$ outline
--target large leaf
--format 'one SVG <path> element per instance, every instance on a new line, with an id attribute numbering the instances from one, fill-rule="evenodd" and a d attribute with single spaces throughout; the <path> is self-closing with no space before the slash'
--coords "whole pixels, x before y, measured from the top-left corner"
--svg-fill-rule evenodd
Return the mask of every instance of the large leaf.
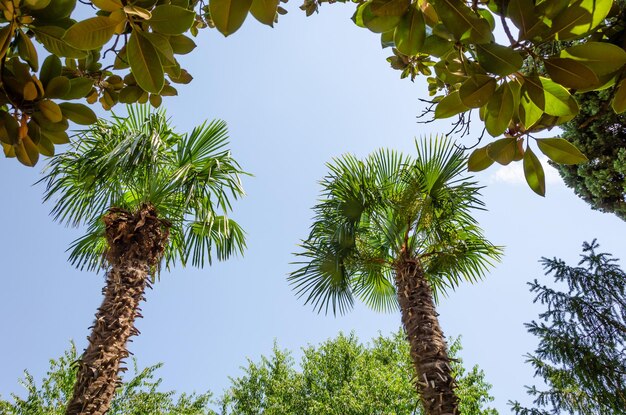
<path id="1" fill-rule="evenodd" d="M 424 43 L 425 35 L 425 24 L 424 17 L 421 11 L 415 7 L 411 7 L 408 13 L 405 14 L 400 22 L 397 26 L 394 33 L 394 42 L 397 49 L 402 53 L 409 56 L 416 55 L 421 49 Z"/>
<path id="2" fill-rule="evenodd" d="M 277 10 L 280 0 L 253 0 L 251 5 L 250 12 L 258 21 L 262 23 L 273 27 L 274 22 L 277 12 Z"/>
<path id="3" fill-rule="evenodd" d="M 607 42 L 587 42 L 582 44 L 572 46 L 565 49 L 560 53 L 560 57 L 573 59 L 582 63 L 589 67 L 598 77 L 612 73 L 623 67 L 626 63 L 626 52 L 620 47 Z"/>
<path id="4" fill-rule="evenodd" d="M 509 0 L 507 10 L 507 15 L 519 30 L 519 39 L 532 39 L 541 35 L 548 30 L 547 25 L 539 17 L 535 10 L 534 2 L 531 0 Z"/>
<path id="5" fill-rule="evenodd" d="M 460 99 L 464 105 L 470 108 L 479 108 L 486 104 L 492 96 L 497 87 L 497 83 L 495 79 L 486 75 L 474 75 L 466 80 L 461 86 L 459 90 Z"/>
<path id="6" fill-rule="evenodd" d="M 39 152 L 36 145 L 27 135 L 20 140 L 13 146 L 17 159 L 23 164 L 30 167 L 34 166 L 37 162 L 39 157 Z"/>
<path id="7" fill-rule="evenodd" d="M 97 16 L 76 23 L 69 28 L 62 39 L 72 47 L 84 50 L 92 50 L 100 48 L 110 40 L 114 34 L 118 22 L 106 16 Z"/>
<path id="8" fill-rule="evenodd" d="M 523 156 L 523 150 L 521 146 L 521 141 L 519 141 L 514 137 L 506 137 L 490 143 L 487 147 L 487 155 L 493 160 L 503 165 L 508 165 L 510 162 L 520 160 Z"/>
<path id="9" fill-rule="evenodd" d="M 550 58 L 544 60 L 545 67 L 552 80 L 565 87 L 576 89 L 584 89 L 599 86 L 600 82 L 597 75 L 586 65 L 570 58 Z"/>
<path id="10" fill-rule="evenodd" d="M 613 4 L 613 0 L 578 0 L 554 18 L 552 28 L 552 33 L 555 33 L 558 40 L 567 40 L 577 38 L 588 33 L 600 24 L 607 16 Z"/>
<path id="11" fill-rule="evenodd" d="M 538 122 L 541 117 L 544 111 L 539 107 L 530 99 L 527 91 L 524 84 L 520 92 L 520 96 L 518 110 L 518 116 L 520 121 L 526 130 L 529 130 L 534 124 Z"/>
<path id="12" fill-rule="evenodd" d="M 569 116 L 578 112 L 578 105 L 567 89 L 555 82 L 545 77 L 524 77 L 524 86 L 533 102 L 547 114 L 555 116 Z"/>
<path id="13" fill-rule="evenodd" d="M 72 103 L 60 103 L 59 106 L 64 116 L 73 122 L 77 124 L 84 125 L 89 125 L 94 123 L 97 121 L 97 117 L 95 113 L 88 107 L 82 104 Z"/>
<path id="14" fill-rule="evenodd" d="M 472 172 L 476 172 L 484 170 L 489 167 L 494 163 L 494 160 L 488 155 L 487 146 L 481 148 L 475 149 L 471 154 L 468 159 L 468 171 Z"/>
<path id="15" fill-rule="evenodd" d="M 252 4 L 252 0 L 210 0 L 209 7 L 211 18 L 217 29 L 225 36 L 227 36 L 235 32 L 242 25 L 246 18 Z"/>
<path id="16" fill-rule="evenodd" d="M 560 164 L 577 164 L 588 161 L 587 157 L 571 143 L 564 139 L 560 138 L 550 138 L 546 139 L 536 139 L 539 148 L 545 155 L 553 161 Z"/>
<path id="17" fill-rule="evenodd" d="M 179 35 L 189 30 L 193 23 L 195 18 L 195 13 L 192 11 L 185 8 L 168 4 L 156 6 L 151 12 L 151 17 L 148 21 L 153 30 L 162 34 L 173 35 Z"/>
<path id="18" fill-rule="evenodd" d="M 131 69 L 138 85 L 147 92 L 158 94 L 164 85 L 164 71 L 157 51 L 153 45 L 141 32 L 132 31 L 127 47 L 127 54 Z"/>
<path id="19" fill-rule="evenodd" d="M 530 148 L 527 148 L 523 157 L 523 165 L 525 178 L 528 184 L 534 192 L 541 196 L 545 196 L 545 174 L 542 165 L 537 157 Z"/>
<path id="20" fill-rule="evenodd" d="M 177 54 L 185 54 L 189 53 L 195 49 L 196 45 L 194 41 L 190 38 L 184 35 L 177 36 L 169 36 L 169 42 L 171 46 L 174 53 Z"/>
<path id="21" fill-rule="evenodd" d="M 491 42 L 494 38 L 488 21 L 474 13 L 463 1 L 457 0 L 436 0 L 434 4 L 436 11 L 446 28 L 455 36 L 456 40 L 466 39 L 474 43 L 482 44 Z"/>
<path id="22" fill-rule="evenodd" d="M 17 30 L 17 43 L 19 56 L 26 62 L 27 62 L 33 71 L 39 70 L 38 55 L 33 44 L 28 35 L 27 35 L 21 30 Z"/>
<path id="23" fill-rule="evenodd" d="M 485 126 L 489 134 L 495 137 L 504 133 L 509 125 L 514 115 L 515 109 L 515 103 L 513 94 L 507 82 L 499 87 L 494 95 L 489 101 L 486 107 L 485 120 Z"/>
<path id="24" fill-rule="evenodd" d="M 520 70 L 523 64 L 523 58 L 520 53 L 510 48 L 494 43 L 487 43 L 489 44 L 476 45 L 476 51 L 479 64 L 486 70 L 496 75 L 505 76 L 511 74 Z"/>
<path id="25" fill-rule="evenodd" d="M 462 102 L 458 91 L 455 91 L 450 94 L 444 97 L 437 105 L 435 109 L 435 118 L 438 119 L 444 118 L 448 118 L 463 112 L 464 112 L 470 109 Z"/>
<path id="26" fill-rule="evenodd" d="M 383 33 L 393 30 L 400 22 L 404 14 L 408 8 L 408 3 L 403 11 L 401 10 L 396 10 L 397 14 L 390 14 L 395 9 L 382 9 L 377 13 L 374 12 L 378 7 L 376 3 L 381 3 L 378 1 L 369 1 L 362 4 L 358 7 L 352 18 L 355 23 L 360 27 L 366 28 L 376 33 Z"/>
<path id="27" fill-rule="evenodd" d="M 63 39 L 66 31 L 63 28 L 55 26 L 40 26 L 32 28 L 36 38 L 48 51 L 57 56 L 71 58 L 85 58 L 87 54 L 86 50 L 81 50 L 71 46 Z"/>

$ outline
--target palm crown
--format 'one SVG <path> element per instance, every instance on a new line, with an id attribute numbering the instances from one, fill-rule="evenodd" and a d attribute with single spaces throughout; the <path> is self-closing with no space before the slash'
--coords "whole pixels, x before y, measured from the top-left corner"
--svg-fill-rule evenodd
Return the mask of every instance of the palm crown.
<path id="1" fill-rule="evenodd" d="M 152 112 L 148 106 L 128 107 L 129 114 L 127 118 L 115 117 L 112 122 L 101 121 L 84 131 L 69 151 L 53 159 L 44 178 L 46 185 L 45 200 L 54 199 L 53 215 L 55 219 L 76 226 L 82 224 L 88 224 L 88 233 L 72 243 L 70 261 L 81 268 L 94 269 L 102 265 L 102 259 L 107 246 L 104 236 L 104 224 L 100 219 L 110 207 L 125 209 L 132 212 L 147 204 L 154 206 L 169 226 L 169 242 L 164 253 L 166 267 L 179 260 L 183 265 L 203 266 L 205 260 L 211 263 L 213 250 L 220 261 L 245 249 L 244 233 L 237 223 L 226 216 L 231 207 L 231 200 L 244 195 L 239 176 L 244 173 L 225 147 L 228 143 L 226 124 L 222 121 L 206 122 L 188 134 L 181 135 L 173 131 L 163 110 Z"/>
<path id="2" fill-rule="evenodd" d="M 383 310 L 397 309 L 397 300 L 393 278 L 394 264 L 402 258 L 418 259 L 435 294 L 454 288 L 463 280 L 474 281 L 481 278 L 492 261 L 499 259 L 501 250 L 484 239 L 482 232 L 471 215 L 472 210 L 482 208 L 476 183 L 462 176 L 466 160 L 462 151 L 443 138 L 433 138 L 416 143 L 417 156 L 414 160 L 391 150 L 379 150 L 362 161 L 351 155 L 346 155 L 327 165 L 331 173 L 321 182 L 323 198 L 315 208 L 314 222 L 309 236 L 302 244 L 300 267 L 288 277 L 296 291 L 319 311 L 343 313 L 353 306 L 355 296 L 373 308 Z"/>

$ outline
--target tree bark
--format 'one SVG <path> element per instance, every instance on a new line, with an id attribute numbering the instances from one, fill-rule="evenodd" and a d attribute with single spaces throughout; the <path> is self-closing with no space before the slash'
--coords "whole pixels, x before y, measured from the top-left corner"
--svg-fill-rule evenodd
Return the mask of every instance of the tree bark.
<path id="1" fill-rule="evenodd" d="M 106 284 L 103 290 L 104 299 L 96 314 L 88 346 L 79 360 L 77 376 L 72 398 L 67 405 L 66 415 L 102 415 L 107 412 L 119 382 L 118 373 L 126 370 L 121 365 L 129 353 L 125 345 L 130 337 L 139 333 L 134 324 L 136 318 L 141 316 L 139 306 L 144 297 L 149 275 L 156 270 L 160 262 L 168 236 L 167 225 L 157 217 L 155 209 L 149 205 L 144 205 L 135 213 L 113 208 L 103 217 L 108 245 L 107 260 L 109 266 L 106 277 Z"/>
<path id="2" fill-rule="evenodd" d="M 438 320 L 438 314 L 435 309 L 432 290 L 418 261 L 410 258 L 405 258 L 398 261 L 395 265 L 395 277 L 399 304 L 401 309 L 402 321 L 410 346 L 411 355 L 417 375 L 416 382 L 416 387 L 421 399 L 426 415 L 458 415 L 458 398 L 455 391 L 456 383 L 451 370 L 447 344 Z"/>

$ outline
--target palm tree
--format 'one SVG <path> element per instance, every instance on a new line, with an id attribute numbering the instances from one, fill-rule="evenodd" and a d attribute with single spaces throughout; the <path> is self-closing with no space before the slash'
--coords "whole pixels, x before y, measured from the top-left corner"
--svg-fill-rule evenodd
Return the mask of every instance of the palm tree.
<path id="1" fill-rule="evenodd" d="M 67 414 L 105 414 L 118 384 L 121 361 L 129 355 L 126 344 L 129 337 L 138 334 L 134 324 L 135 318 L 141 316 L 139 307 L 147 289 L 158 274 L 162 261 L 168 267 L 179 261 L 183 265 L 203 266 L 206 260 L 210 265 L 213 253 L 221 261 L 245 249 L 244 233 L 238 224 L 225 215 L 231 208 L 230 199 L 244 195 L 240 181 L 241 169 L 227 149 L 227 130 L 224 121 L 205 123 L 182 136 L 173 131 L 163 111 L 151 112 L 147 106 L 128 107 L 129 117 L 114 117 L 113 121 L 100 121 L 89 129 L 80 133 L 71 150 L 53 159 L 44 180 L 47 186 L 44 198 L 54 200 L 53 214 L 55 219 L 73 225 L 88 225 L 88 234 L 72 243 L 70 261 L 82 269 L 96 270 L 101 267 L 106 268 L 106 284 L 103 290 L 104 299 L 97 312 L 88 345 L 78 363 L 78 373 L 73 395 L 66 409 Z"/>
<path id="2" fill-rule="evenodd" d="M 416 387 L 427 415 L 450 415 L 458 413 L 458 401 L 445 338 L 439 324 L 435 304 L 438 295 L 456 287 L 463 279 L 473 282 L 481 278 L 492 262 L 499 259 L 501 250 L 484 239 L 482 232 L 470 214 L 472 210 L 484 206 L 478 198 L 479 187 L 461 176 L 466 160 L 461 150 L 445 139 L 435 138 L 417 145 L 417 158 L 413 160 L 391 150 L 379 150 L 362 161 L 348 154 L 327 165 L 331 173 L 321 182 L 323 198 L 315 208 L 314 222 L 309 236 L 302 245 L 300 268 L 290 274 L 288 278 L 299 296 L 303 296 L 319 311 L 343 313 L 353 306 L 355 296 L 377 310 L 400 309 L 416 372 Z"/>

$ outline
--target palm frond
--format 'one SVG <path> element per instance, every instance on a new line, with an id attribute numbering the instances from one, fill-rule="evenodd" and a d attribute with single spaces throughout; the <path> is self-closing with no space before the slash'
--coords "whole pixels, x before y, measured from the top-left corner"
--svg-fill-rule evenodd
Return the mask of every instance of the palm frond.
<path id="1" fill-rule="evenodd" d="M 105 267 L 104 257 L 107 250 L 107 242 L 105 236 L 105 231 L 103 221 L 94 221 L 91 225 L 85 235 L 73 241 L 67 251 L 70 251 L 69 262 L 74 266 L 82 270 L 93 272 L 97 271 Z"/>
<path id="2" fill-rule="evenodd" d="M 354 300 L 350 282 L 351 278 L 343 258 L 331 244 L 318 242 L 304 241 L 302 245 L 303 251 L 295 255 L 306 258 L 306 260 L 293 263 L 302 266 L 287 277 L 298 297 L 305 297 L 305 304 L 311 304 L 318 313 L 323 310 L 327 314 L 330 310 L 334 315 L 343 314 L 353 308 Z"/>
<path id="3" fill-rule="evenodd" d="M 54 158 L 41 181 L 46 184 L 44 200 L 53 202 L 52 214 L 56 220 L 76 226 L 85 224 L 89 226 L 88 235 L 78 240 L 72 247 L 71 260 L 77 265 L 91 269 L 99 263 L 103 246 L 92 232 L 100 230 L 100 219 L 110 207 L 118 207 L 133 212 L 145 203 L 155 206 L 159 216 L 172 224 L 170 244 L 165 251 L 166 266 L 173 265 L 179 259 L 184 266 L 190 257 L 193 266 L 202 266 L 206 257 L 210 264 L 213 254 L 220 260 L 242 252 L 245 247 L 244 232 L 238 224 L 225 216 L 232 208 L 231 201 L 244 195 L 240 175 L 245 174 L 227 149 L 228 142 L 226 124 L 222 121 L 205 122 L 185 136 L 174 132 L 164 110 L 154 110 L 145 105 L 128 107 L 128 117 L 114 116 L 112 121 L 100 121 L 86 130 L 79 132 L 69 151 Z"/>

